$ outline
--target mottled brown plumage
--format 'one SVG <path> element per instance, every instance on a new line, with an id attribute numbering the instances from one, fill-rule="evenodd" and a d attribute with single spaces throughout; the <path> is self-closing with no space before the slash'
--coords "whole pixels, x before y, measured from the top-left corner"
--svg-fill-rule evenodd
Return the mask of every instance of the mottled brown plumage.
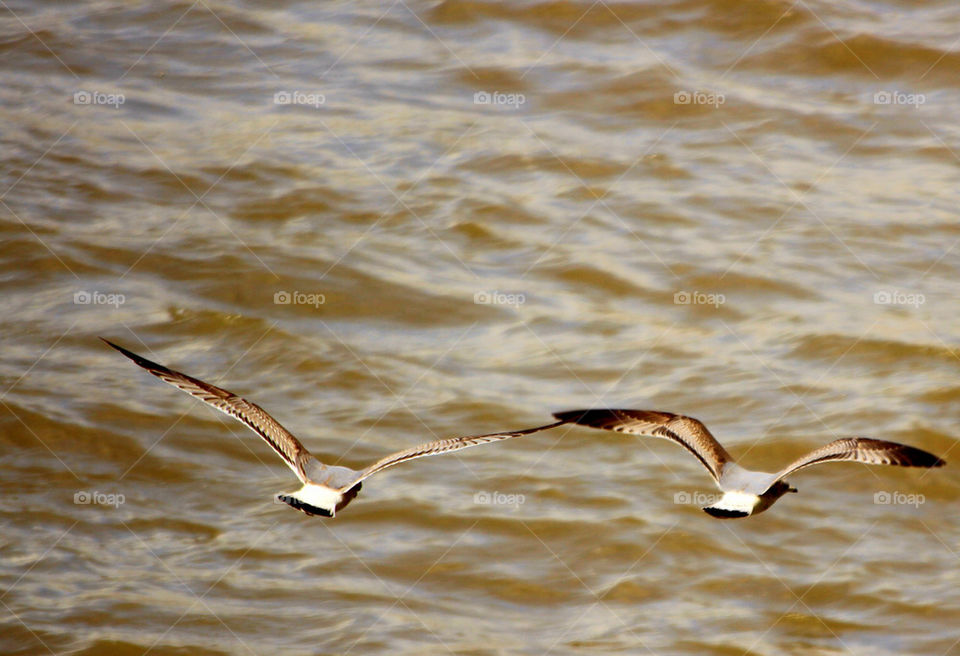
<path id="1" fill-rule="evenodd" d="M 667 438 L 679 444 L 695 455 L 708 470 L 715 480 L 719 481 L 724 465 L 733 459 L 698 419 L 666 412 L 628 409 L 596 409 L 554 413 L 554 417 L 561 421 L 624 433 Z"/>
<path id="2" fill-rule="evenodd" d="M 943 466 L 945 462 L 932 454 L 917 448 L 897 443 L 861 437 L 839 439 L 815 450 L 796 460 L 778 473 L 754 472 L 739 466 L 699 420 L 667 412 L 627 409 L 592 409 L 561 412 L 553 414 L 559 421 L 630 434 L 667 438 L 679 444 L 695 455 L 710 473 L 724 494 L 720 501 L 703 509 L 713 516 L 723 518 L 744 517 L 764 511 L 785 493 L 797 491 L 782 479 L 800 469 L 824 462 L 839 461 L 853 461 L 867 464 L 930 468 Z"/>
<path id="3" fill-rule="evenodd" d="M 414 459 L 446 453 L 478 445 L 527 435 L 559 425 L 560 421 L 548 425 L 515 431 L 443 439 L 423 444 L 388 455 L 360 471 L 345 467 L 325 465 L 311 455 L 298 439 L 259 406 L 231 392 L 151 361 L 105 339 L 100 339 L 155 376 L 247 425 L 269 444 L 293 471 L 304 485 L 299 491 L 279 495 L 279 499 L 309 515 L 333 516 L 356 496 L 364 479 L 389 467 Z"/>

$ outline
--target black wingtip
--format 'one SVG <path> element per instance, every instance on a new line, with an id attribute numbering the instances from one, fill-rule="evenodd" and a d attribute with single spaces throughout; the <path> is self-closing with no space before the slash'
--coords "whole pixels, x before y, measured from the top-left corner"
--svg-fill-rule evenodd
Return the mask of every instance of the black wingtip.
<path id="1" fill-rule="evenodd" d="M 947 465 L 946 461 L 929 452 L 913 447 L 912 448 L 911 457 L 916 466 L 931 468 L 938 468 Z"/>
<path id="2" fill-rule="evenodd" d="M 139 356 L 111 341 L 101 336 L 100 335 L 99 339 L 114 349 L 122 353 L 128 357 L 132 359 L 140 358 Z"/>
<path id="3" fill-rule="evenodd" d="M 922 449 L 909 446 L 903 446 L 903 453 L 906 457 L 905 461 L 901 463 L 903 466 L 925 468 L 936 468 L 945 466 L 946 462 L 935 455 Z"/>
<path id="4" fill-rule="evenodd" d="M 946 466 L 946 461 L 929 452 L 922 449 L 901 443 L 875 439 L 867 437 L 858 437 L 853 438 L 858 446 L 889 451 L 891 462 L 885 464 L 907 467 L 928 468 L 936 468 Z"/>
<path id="5" fill-rule="evenodd" d="M 167 368 L 155 362 L 149 360 L 110 341 L 102 337 L 98 337 L 103 341 L 110 346 L 124 355 L 135 363 L 144 368 L 149 369 L 154 369 L 162 371 L 167 371 Z"/>
<path id="6" fill-rule="evenodd" d="M 553 417 L 565 423 L 588 423 L 590 416 L 595 416 L 599 414 L 608 415 L 611 411 L 603 409 L 597 410 L 588 410 L 583 409 L 577 410 L 557 412 L 553 413 Z"/>

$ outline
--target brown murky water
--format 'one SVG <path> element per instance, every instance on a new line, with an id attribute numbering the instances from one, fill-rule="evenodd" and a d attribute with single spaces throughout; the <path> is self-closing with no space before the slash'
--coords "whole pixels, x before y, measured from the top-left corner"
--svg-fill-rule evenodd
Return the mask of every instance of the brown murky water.
<path id="1" fill-rule="evenodd" d="M 5 3 L 0 11 L 2 334 L 0 440 L 0 652 L 7 654 L 594 654 L 960 654 L 960 514 L 956 440 L 960 415 L 960 253 L 959 10 L 953 3 L 859 2 L 491 3 L 450 0 L 430 3 Z M 244 395 L 267 408 L 319 456 L 353 466 L 434 437 L 537 425 L 556 410 L 598 405 L 664 409 L 699 416 L 747 466 L 770 469 L 837 436 L 862 435 L 908 442 L 944 456 L 952 465 L 931 472 L 838 465 L 806 470 L 791 480 L 800 490 L 763 515 L 734 523 L 711 519 L 694 504 L 713 487 L 697 462 L 672 444 L 567 428 L 403 466 L 370 480 L 357 500 L 334 521 L 306 517 L 270 500 L 295 484 L 288 470 L 252 432 L 155 380 L 98 342 L 98 334 Z"/>

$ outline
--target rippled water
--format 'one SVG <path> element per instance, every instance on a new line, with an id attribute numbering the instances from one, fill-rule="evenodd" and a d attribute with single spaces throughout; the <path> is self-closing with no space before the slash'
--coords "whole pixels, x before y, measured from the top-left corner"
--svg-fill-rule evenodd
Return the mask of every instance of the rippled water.
<path id="1" fill-rule="evenodd" d="M 729 523 L 711 519 L 691 502 L 715 491 L 696 461 L 672 445 L 575 427 L 402 466 L 368 481 L 360 497 L 334 521 L 308 518 L 270 500 L 295 484 L 286 468 L 254 434 L 145 374 L 95 339 L 99 334 L 263 404 L 321 458 L 354 466 L 432 438 L 542 424 L 552 411 L 599 405 L 663 409 L 698 416 L 748 467 L 772 469 L 837 436 L 860 435 L 909 442 L 954 461 L 960 396 L 957 316 L 960 12 L 953 3 L 859 2 L 490 3 L 450 0 L 431 3 L 8 3 L 0 11 L 2 333 L 0 439 L 0 652 L 7 654 L 449 653 L 462 654 L 960 654 L 960 493 L 955 464 L 930 472 L 844 465 L 808 469 L 791 480 L 800 490 L 761 516 Z"/>

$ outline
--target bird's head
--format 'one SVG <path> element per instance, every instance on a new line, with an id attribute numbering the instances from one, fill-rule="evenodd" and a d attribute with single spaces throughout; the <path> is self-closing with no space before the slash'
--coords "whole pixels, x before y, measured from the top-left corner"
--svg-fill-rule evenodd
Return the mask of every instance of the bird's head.
<path id="1" fill-rule="evenodd" d="M 762 496 L 769 497 L 774 500 L 782 496 L 787 493 L 795 493 L 799 491 L 784 480 L 779 480 L 770 487 Z"/>
<path id="2" fill-rule="evenodd" d="M 759 495 L 757 504 L 752 514 L 757 514 L 769 508 L 775 502 L 786 493 L 791 492 L 796 493 L 797 490 L 784 481 L 780 480 L 771 485 L 763 494 Z"/>

